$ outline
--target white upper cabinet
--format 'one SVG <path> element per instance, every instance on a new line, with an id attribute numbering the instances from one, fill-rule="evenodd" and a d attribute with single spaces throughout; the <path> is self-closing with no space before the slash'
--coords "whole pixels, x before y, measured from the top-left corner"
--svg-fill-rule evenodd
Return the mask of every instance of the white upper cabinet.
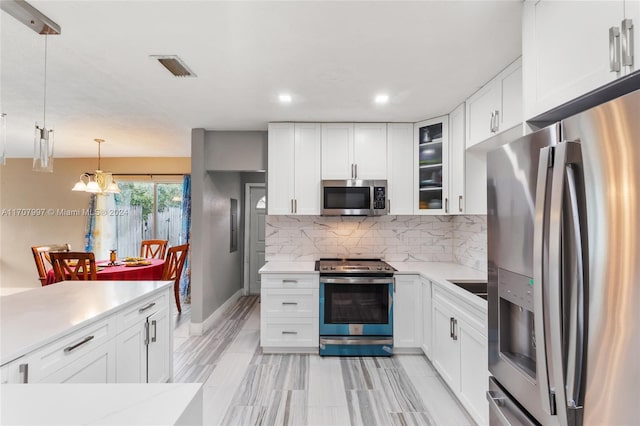
<path id="1" fill-rule="evenodd" d="M 507 130 L 522 122 L 522 62 L 519 58 L 500 73 L 493 79 L 467 99 L 466 106 L 466 144 L 467 148 L 477 144 L 500 132 Z"/>
<path id="2" fill-rule="evenodd" d="M 268 195 L 267 200 L 268 214 L 275 215 L 295 214 L 320 215 L 320 160 L 321 126 L 317 123 L 270 123 L 268 129 Z"/>
<path id="3" fill-rule="evenodd" d="M 450 213 L 455 214 L 461 214 L 465 212 L 464 204 L 465 200 L 464 193 L 465 195 L 465 104 L 463 103 L 449 114 L 449 139 L 450 143 L 449 180 L 449 192 L 452 204 L 450 209 Z"/>
<path id="4" fill-rule="evenodd" d="M 523 22 L 523 37 L 525 118 L 530 119 L 538 115 L 638 69 L 639 17 L 639 0 L 583 1 L 579 2 L 542 0 L 525 3 Z M 630 52 L 634 56 L 631 64 Z"/>
<path id="5" fill-rule="evenodd" d="M 322 179 L 387 179 L 387 134 L 386 123 L 323 123 L 322 128 Z"/>
<path id="6" fill-rule="evenodd" d="M 322 123 L 322 179 L 349 179 L 353 178 L 353 167 L 354 159 L 353 155 L 354 135 L 354 127 L 353 123 Z"/>
<path id="7" fill-rule="evenodd" d="M 395 215 L 412 215 L 414 210 L 413 205 L 413 171 L 414 167 L 413 157 L 414 153 L 413 142 L 413 129 L 414 127 L 412 123 L 389 123 L 387 126 L 387 153 L 388 185 L 387 190 L 390 210 L 390 214 Z"/>
<path id="8" fill-rule="evenodd" d="M 387 179 L 387 123 L 356 123 L 354 127 L 354 174 L 356 179 Z"/>
<path id="9" fill-rule="evenodd" d="M 321 167 L 320 163 L 321 153 L 321 126 L 317 123 L 295 123 L 295 181 L 294 188 L 295 192 L 294 201 L 294 214 L 307 215 L 320 215 L 321 185 Z"/>
<path id="10" fill-rule="evenodd" d="M 414 125 L 414 184 L 414 214 L 433 214 L 442 215 L 450 212 L 450 204 L 448 183 L 449 179 L 449 149 L 448 130 L 449 122 L 448 115 L 420 122 Z"/>
<path id="11" fill-rule="evenodd" d="M 294 140 L 294 123 L 269 123 L 268 128 L 268 169 L 267 173 L 268 187 L 268 196 L 267 200 L 268 214 L 276 215 L 293 214 L 294 185 L 294 162 L 295 158 L 294 149 L 295 145 Z"/>

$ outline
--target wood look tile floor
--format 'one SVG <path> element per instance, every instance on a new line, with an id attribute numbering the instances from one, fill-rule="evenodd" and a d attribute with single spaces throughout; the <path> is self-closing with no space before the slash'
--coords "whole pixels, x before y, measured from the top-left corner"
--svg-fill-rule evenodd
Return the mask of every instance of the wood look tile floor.
<path id="1" fill-rule="evenodd" d="M 426 358 L 421 355 L 396 355 L 390 358 L 368 357 L 321 357 L 317 355 L 264 355 L 259 346 L 260 308 L 259 297 L 247 296 L 239 299 L 207 333 L 201 336 L 189 336 L 190 305 L 183 305 L 183 313 L 175 318 L 174 345 L 174 382 L 203 382 L 204 420 L 205 425 L 281 425 L 304 426 L 442 425 L 460 426 L 475 424 L 450 392 Z"/>

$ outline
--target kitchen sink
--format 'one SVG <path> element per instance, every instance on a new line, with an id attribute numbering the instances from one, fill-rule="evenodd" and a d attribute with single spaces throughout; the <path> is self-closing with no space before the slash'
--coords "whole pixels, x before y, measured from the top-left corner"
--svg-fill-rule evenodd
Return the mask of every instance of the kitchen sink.
<path id="1" fill-rule="evenodd" d="M 451 283 L 484 299 L 487 300 L 487 282 L 461 281 L 450 281 Z"/>

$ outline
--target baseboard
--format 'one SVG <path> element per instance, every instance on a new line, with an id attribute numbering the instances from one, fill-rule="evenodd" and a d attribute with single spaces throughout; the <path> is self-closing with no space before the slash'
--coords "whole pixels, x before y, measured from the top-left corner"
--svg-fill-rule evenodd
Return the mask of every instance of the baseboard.
<path id="1" fill-rule="evenodd" d="M 192 336 L 198 336 L 203 334 L 210 329 L 217 320 L 220 319 L 221 315 L 242 296 L 243 292 L 242 288 L 235 293 L 226 301 L 209 316 L 204 322 L 198 323 L 191 322 L 189 328 L 189 334 Z"/>

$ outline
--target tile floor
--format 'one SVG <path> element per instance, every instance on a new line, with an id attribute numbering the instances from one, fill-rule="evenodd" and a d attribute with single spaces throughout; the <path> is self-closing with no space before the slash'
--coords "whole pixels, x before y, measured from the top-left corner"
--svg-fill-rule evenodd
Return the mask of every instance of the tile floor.
<path id="1" fill-rule="evenodd" d="M 357 357 L 321 357 L 317 355 L 263 355 L 259 347 L 260 303 L 256 296 L 243 297 L 225 313 L 223 318 L 203 336 L 189 336 L 190 305 L 183 306 L 183 314 L 176 318 L 174 336 L 174 370 L 175 382 L 204 382 L 204 424 L 209 425 L 315 425 L 319 426 L 427 425 L 473 425 L 473 421 L 450 393 L 425 356 L 417 355 L 399 355 L 389 358 Z"/>

